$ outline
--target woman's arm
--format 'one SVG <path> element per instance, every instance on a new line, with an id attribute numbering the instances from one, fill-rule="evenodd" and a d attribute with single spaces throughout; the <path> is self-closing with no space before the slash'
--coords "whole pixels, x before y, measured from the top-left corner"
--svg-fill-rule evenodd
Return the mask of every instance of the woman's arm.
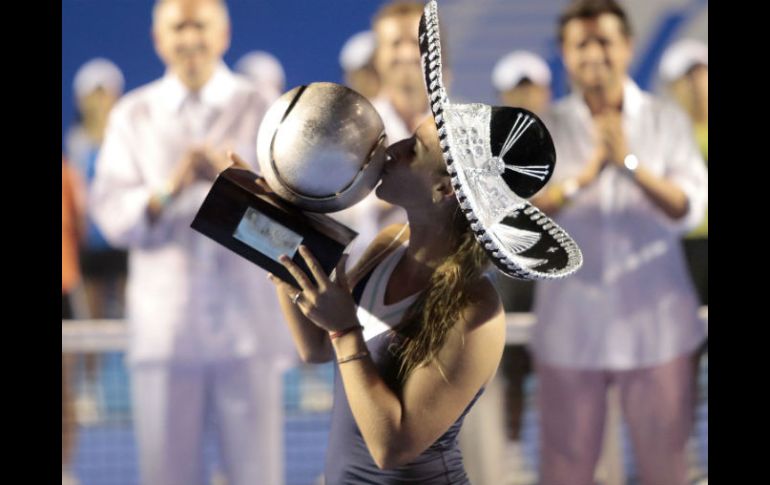
<path id="1" fill-rule="evenodd" d="M 327 332 L 314 324 L 302 313 L 296 304 L 292 302 L 291 298 L 300 291 L 293 286 L 280 280 L 272 274 L 268 274 L 268 278 L 275 284 L 280 306 L 286 322 L 293 339 L 299 355 L 303 362 L 310 363 L 322 363 L 330 361 L 334 355 Z"/>
<path id="2" fill-rule="evenodd" d="M 488 280 L 483 279 L 475 289 L 475 303 L 464 311 L 449 333 L 445 343 L 434 362 L 416 369 L 408 378 L 400 395 L 393 392 L 378 373 L 360 331 L 351 331 L 333 340 L 332 346 L 335 351 L 344 388 L 354 417 L 375 463 L 381 468 L 391 468 L 413 460 L 441 436 L 461 414 L 482 386 L 492 378 L 500 360 L 505 340 L 505 323 L 503 309 L 496 291 Z M 304 289 L 298 305 L 302 312 L 317 325 L 330 333 L 360 326 L 346 278 L 331 282 L 310 252 L 302 246 L 300 251 L 318 284 L 316 288 L 303 271 L 285 256 L 280 260 Z"/>
<path id="3" fill-rule="evenodd" d="M 452 329 L 436 361 L 415 369 L 405 383 L 401 396 L 394 393 L 381 378 L 370 357 L 339 364 L 340 373 L 351 410 L 374 461 L 381 468 L 392 468 L 411 462 L 438 439 L 455 422 L 478 392 L 493 376 L 498 366 L 505 343 L 505 323 L 503 310 L 496 293 L 489 281 L 485 280 L 481 290 L 489 293 L 481 302 L 468 309 Z M 339 359 L 366 350 L 360 331 L 335 339 L 333 346 Z"/>

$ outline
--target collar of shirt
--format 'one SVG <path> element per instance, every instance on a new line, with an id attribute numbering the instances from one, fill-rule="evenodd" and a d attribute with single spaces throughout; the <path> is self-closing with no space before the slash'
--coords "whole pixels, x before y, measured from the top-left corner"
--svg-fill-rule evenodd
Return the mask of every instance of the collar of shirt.
<path id="1" fill-rule="evenodd" d="M 623 91 L 623 100 L 622 109 L 624 118 L 632 120 L 637 118 L 641 112 L 643 103 L 643 92 L 639 87 L 631 78 L 627 77 L 624 82 Z M 588 123 L 591 118 L 591 113 L 583 97 L 582 92 L 576 90 L 570 95 L 569 102 L 575 107 L 568 112 L 573 112 L 580 118 L 582 122 Z"/>
<path id="2" fill-rule="evenodd" d="M 220 62 L 212 76 L 199 92 L 199 99 L 204 106 L 213 107 L 219 107 L 223 106 L 235 88 L 236 82 L 234 75 L 223 62 Z M 180 111 L 185 101 L 192 94 L 173 72 L 167 71 L 162 80 L 158 93 L 159 102 L 169 110 L 176 113 Z"/>

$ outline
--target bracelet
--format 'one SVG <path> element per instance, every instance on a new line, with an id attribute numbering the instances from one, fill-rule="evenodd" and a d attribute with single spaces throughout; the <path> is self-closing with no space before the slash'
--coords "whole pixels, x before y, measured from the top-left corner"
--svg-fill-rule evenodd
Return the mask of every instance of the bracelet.
<path id="1" fill-rule="evenodd" d="M 369 355 L 368 351 L 364 350 L 364 351 L 354 354 L 350 356 L 339 359 L 337 361 L 338 364 L 342 364 L 347 362 L 364 358 Z"/>
<path id="2" fill-rule="evenodd" d="M 626 173 L 634 177 L 637 169 L 639 165 L 639 161 L 637 157 L 633 153 L 629 153 L 624 159 L 623 165 L 625 169 Z"/>
<path id="3" fill-rule="evenodd" d="M 353 331 L 363 327 L 359 324 L 355 325 L 339 331 L 329 333 L 329 336 L 331 340 L 333 340 Z"/>

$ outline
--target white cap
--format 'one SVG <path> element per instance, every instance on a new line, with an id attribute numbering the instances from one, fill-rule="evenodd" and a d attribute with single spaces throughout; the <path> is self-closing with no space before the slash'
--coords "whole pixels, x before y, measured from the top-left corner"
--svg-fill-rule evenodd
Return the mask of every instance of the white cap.
<path id="1" fill-rule="evenodd" d="M 375 34 L 370 30 L 357 33 L 349 38 L 345 43 L 340 51 L 339 60 L 340 65 L 344 71 L 351 71 L 359 69 L 363 67 L 370 62 L 374 53 L 376 45 L 376 41 Z"/>
<path id="2" fill-rule="evenodd" d="M 252 80 L 255 84 L 273 89 L 279 93 L 283 93 L 285 85 L 285 75 L 284 70 L 280 62 L 276 57 L 269 53 L 264 51 L 253 51 L 242 56 L 236 64 L 235 70 Z"/>
<path id="3" fill-rule="evenodd" d="M 123 93 L 124 83 L 124 78 L 122 72 L 115 64 L 108 60 L 103 58 L 94 58 L 81 66 L 75 75 L 73 85 L 76 98 L 81 98 L 89 94 L 100 87 L 118 96 Z"/>
<path id="4" fill-rule="evenodd" d="M 549 67 L 541 57 L 529 51 L 518 50 L 510 53 L 500 59 L 496 64 L 493 70 L 492 77 L 492 82 L 495 88 L 499 91 L 506 91 L 513 88 L 526 78 L 537 84 L 546 86 L 550 85 L 551 79 L 551 73 Z"/>
<path id="5" fill-rule="evenodd" d="M 693 66 L 701 64 L 708 67 L 708 46 L 699 41 L 691 39 L 684 39 L 673 44 L 667 48 L 662 57 L 659 67 L 659 73 L 662 79 L 666 82 L 671 82 L 685 75 Z"/>

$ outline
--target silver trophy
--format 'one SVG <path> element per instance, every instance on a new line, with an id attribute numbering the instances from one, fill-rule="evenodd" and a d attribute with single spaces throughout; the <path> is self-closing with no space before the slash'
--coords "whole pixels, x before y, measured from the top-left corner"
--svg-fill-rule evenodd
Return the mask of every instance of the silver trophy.
<path id="1" fill-rule="evenodd" d="M 367 196 L 379 181 L 384 162 L 387 143 L 383 122 L 373 106 L 365 97 L 347 87 L 333 83 L 319 82 L 291 89 L 275 101 L 266 113 L 259 130 L 256 150 L 261 176 L 248 170 L 232 167 L 220 173 L 191 226 L 289 283 L 295 283 L 292 277 L 277 260 L 284 253 L 310 274 L 297 250 L 300 244 L 308 246 L 328 274 L 333 270 L 345 249 L 356 236 L 355 232 L 325 214 L 348 208 Z"/>

